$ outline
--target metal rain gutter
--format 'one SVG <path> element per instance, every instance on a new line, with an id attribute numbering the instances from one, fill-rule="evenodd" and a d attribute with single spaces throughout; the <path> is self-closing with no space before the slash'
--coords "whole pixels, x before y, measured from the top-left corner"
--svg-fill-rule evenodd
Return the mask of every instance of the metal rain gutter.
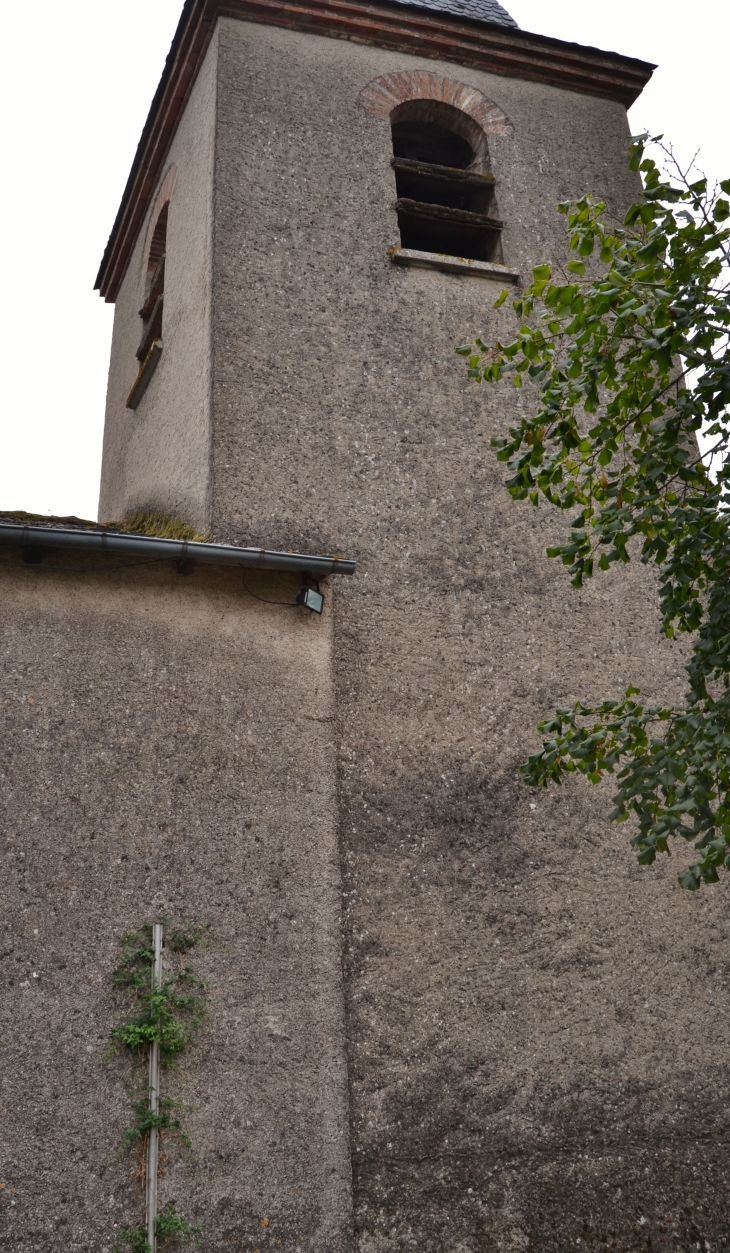
<path id="1" fill-rule="evenodd" d="M 215 564 L 306 573 L 317 575 L 342 574 L 353 575 L 357 562 L 334 556 L 328 557 L 194 541 L 178 540 L 110 531 L 103 529 L 85 531 L 76 529 L 0 523 L 0 544 L 17 545 L 24 548 L 43 547 L 72 549 L 109 554 L 129 554 L 153 559 L 192 560 Z"/>

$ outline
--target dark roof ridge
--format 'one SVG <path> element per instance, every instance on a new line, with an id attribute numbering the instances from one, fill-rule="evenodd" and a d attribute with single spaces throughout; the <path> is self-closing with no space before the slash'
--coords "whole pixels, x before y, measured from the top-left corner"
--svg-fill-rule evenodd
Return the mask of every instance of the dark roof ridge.
<path id="1" fill-rule="evenodd" d="M 466 17 L 479 21 L 507 27 L 518 30 L 518 24 L 497 0 L 393 0 L 393 2 L 407 7 L 430 10 L 450 14 L 459 17 Z"/>

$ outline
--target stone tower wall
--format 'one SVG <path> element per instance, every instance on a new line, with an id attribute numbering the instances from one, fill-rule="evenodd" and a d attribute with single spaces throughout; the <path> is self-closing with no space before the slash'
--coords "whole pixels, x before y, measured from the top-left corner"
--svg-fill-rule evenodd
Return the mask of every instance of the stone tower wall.
<path id="1" fill-rule="evenodd" d="M 474 335 L 508 335 L 515 324 L 508 304 L 496 315 L 497 283 L 392 265 L 387 250 L 398 242 L 388 119 L 363 111 L 359 94 L 378 76 L 420 71 L 475 87 L 508 118 L 514 133 L 488 136 L 507 263 L 527 277 L 532 264 L 565 257 L 564 224 L 555 203 L 591 188 L 619 212 L 639 189 L 626 167 L 627 121 L 621 106 L 592 97 L 391 52 L 228 20 L 220 23 L 213 320 L 213 530 L 227 539 L 356 554 L 359 574 L 334 594 L 344 938 L 356 1227 L 361 1253 L 531 1248 L 558 1253 L 580 1241 L 637 1249 L 701 1229 L 716 1239 L 724 1225 L 709 1188 L 696 1203 L 697 1177 L 715 1175 L 726 1114 L 711 1077 L 728 1038 L 724 974 L 702 1009 L 688 993 L 695 967 L 716 969 L 716 935 L 724 933 L 722 894 L 682 895 L 672 865 L 643 871 L 634 864 L 625 833 L 606 824 L 611 783 L 596 793 L 580 783 L 555 795 L 533 797 L 517 780 L 517 766 L 536 745 L 533 728 L 557 703 L 619 692 L 632 680 L 652 696 L 674 698 L 681 691 L 682 653 L 658 639 L 654 584 L 640 565 L 599 579 L 579 594 L 543 552 L 563 522 L 509 500 L 488 442 L 531 397 L 471 385 L 453 348 Z"/>
<path id="2" fill-rule="evenodd" d="M 210 343 L 213 182 L 217 79 L 217 39 L 213 37 L 158 182 L 172 188 L 168 217 L 163 326 L 163 354 L 142 402 L 134 411 L 125 405 L 139 368 L 136 352 L 144 329 L 138 313 L 144 302 L 150 219 L 156 209 L 154 196 L 143 223 L 115 305 L 114 328 L 107 397 L 99 511 L 101 521 L 119 519 L 134 509 L 152 507 L 185 518 L 205 532 L 210 514 Z"/>
<path id="3" fill-rule="evenodd" d="M 510 123 L 488 135 L 507 264 L 527 277 L 532 264 L 565 258 L 564 224 L 555 203 L 591 188 L 619 212 L 639 191 L 626 166 L 627 120 L 622 106 L 592 96 L 403 53 L 224 18 L 185 117 L 204 118 L 211 197 L 195 201 L 212 205 L 210 280 L 210 404 L 185 386 L 187 362 L 165 334 L 165 358 L 135 419 L 111 407 L 101 512 L 143 503 L 186 511 L 218 539 L 358 557 L 357 577 L 333 590 L 338 809 L 355 1224 L 359 1253 L 483 1253 L 526 1248 L 561 1253 L 568 1247 L 651 1249 L 722 1239 L 726 1223 L 713 1181 L 722 1174 L 728 1023 L 722 890 L 688 897 L 676 886 L 676 865 L 638 869 L 622 832 L 607 826 L 610 784 L 595 792 L 581 784 L 534 798 L 517 780 L 517 766 L 536 745 L 532 727 L 557 704 L 618 693 L 638 681 L 649 698 L 675 699 L 682 692 L 682 650 L 658 639 L 655 585 L 641 565 L 611 572 L 578 594 L 543 554 L 563 522 L 508 500 L 488 442 L 531 397 L 469 385 L 453 347 L 474 335 L 509 336 L 515 325 L 509 305 L 493 310 L 500 283 L 394 266 L 387 251 L 398 242 L 388 117 L 367 107 L 369 85 L 386 75 L 431 75 L 479 93 Z M 113 361 L 128 360 L 137 326 L 132 263 L 118 305 Z M 197 336 L 189 357 L 206 370 L 204 326 L 192 320 Z M 175 141 L 179 181 L 185 177 L 184 122 Z M 175 438 L 176 414 L 196 439 Z"/>

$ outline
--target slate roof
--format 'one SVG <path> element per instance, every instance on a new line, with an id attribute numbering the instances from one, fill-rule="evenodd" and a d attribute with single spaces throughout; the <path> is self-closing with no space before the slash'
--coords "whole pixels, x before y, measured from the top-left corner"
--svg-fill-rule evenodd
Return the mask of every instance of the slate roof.
<path id="1" fill-rule="evenodd" d="M 396 0 L 396 2 L 416 8 L 437 11 L 512 28 L 519 29 L 518 25 L 497 0 Z"/>

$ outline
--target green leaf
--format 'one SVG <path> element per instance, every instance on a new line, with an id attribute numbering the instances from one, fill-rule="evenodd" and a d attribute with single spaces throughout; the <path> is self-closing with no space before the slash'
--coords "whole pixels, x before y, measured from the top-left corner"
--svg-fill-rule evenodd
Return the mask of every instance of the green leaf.
<path id="1" fill-rule="evenodd" d="M 649 867 L 677 839 L 693 841 L 699 860 L 679 878 L 690 891 L 715 882 L 730 860 L 730 738 L 730 423 L 730 317 L 726 261 L 730 239 L 730 179 L 720 185 L 727 200 L 708 194 L 706 180 L 668 179 L 651 154 L 647 134 L 632 139 L 628 159 L 644 180 L 644 196 L 626 212 L 623 227 L 606 218 L 605 205 L 588 194 L 558 207 L 567 218 L 568 274 L 582 281 L 554 284 L 549 265 L 534 267 L 532 287 L 512 304 L 517 316 L 512 339 L 489 348 L 488 367 L 469 366 L 477 378 L 495 386 L 508 373 L 518 388 L 525 377 L 530 385 L 508 440 L 493 440 L 497 458 L 510 464 L 506 486 L 512 497 L 570 512 L 572 524 L 546 554 L 563 562 L 573 587 L 637 553 L 656 570 L 661 630 L 669 639 L 683 634 L 688 643 L 687 692 L 676 708 L 638 705 L 639 688 L 629 686 L 621 700 L 608 699 L 559 711 L 540 728 L 550 738 L 520 769 L 530 786 L 550 787 L 576 771 L 592 782 L 612 773 L 616 788 L 610 820 L 634 825 L 633 847 L 641 864 Z M 709 431 L 717 444 L 714 475 L 691 453 L 699 430 Z M 604 271 L 588 279 L 584 261 L 597 247 Z M 694 366 L 679 384 L 673 377 L 674 363 L 681 358 Z"/>

